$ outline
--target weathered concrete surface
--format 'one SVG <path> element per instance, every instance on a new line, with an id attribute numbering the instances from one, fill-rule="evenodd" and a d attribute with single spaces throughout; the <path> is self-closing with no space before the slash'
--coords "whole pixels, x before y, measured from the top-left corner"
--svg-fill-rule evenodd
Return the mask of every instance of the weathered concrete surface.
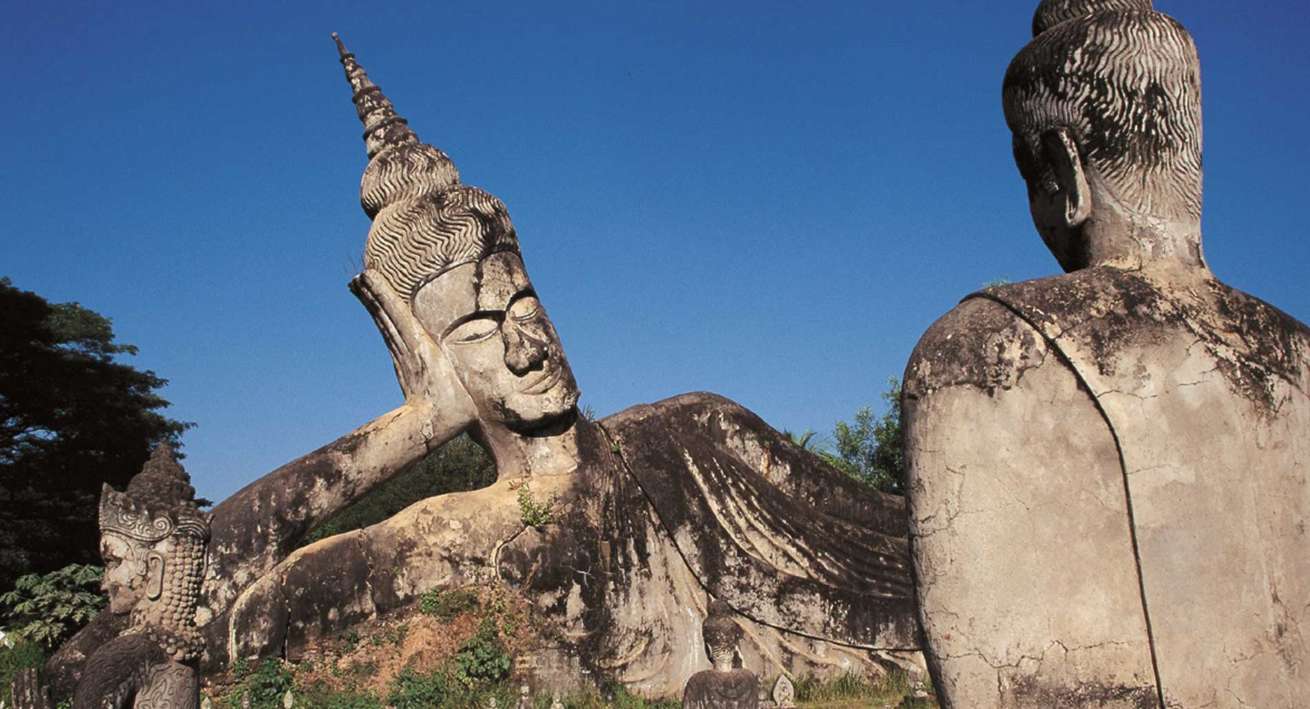
<path id="1" fill-rule="evenodd" d="M 910 525 L 925 635 L 930 639 L 939 694 L 958 707 L 1153 706 L 1156 697 L 1148 639 L 1143 619 L 1122 477 L 1115 442 L 1088 393 L 1039 333 L 997 303 L 971 299 L 937 322 L 921 340 L 905 378 L 906 451 L 914 509 Z M 1052 701 L 1077 693 L 1079 701 Z"/>
<path id="2" fill-rule="evenodd" d="M 688 565 L 712 594 L 755 621 L 868 648 L 917 650 L 902 499 L 868 491 L 794 447 L 781 445 L 780 436 L 747 410 L 719 396 L 692 393 L 653 405 L 633 407 L 601 423 L 620 449 L 623 461 L 642 489 Z"/>
<path id="3" fill-rule="evenodd" d="M 968 301 L 933 326 L 916 351 L 906 381 L 906 430 L 914 505 L 911 524 L 924 627 L 941 692 L 955 706 L 1156 706 L 1152 648 L 1168 706 L 1293 706 L 1310 693 L 1310 679 L 1300 670 L 1310 652 L 1301 629 L 1310 601 L 1310 559 L 1306 555 L 1310 406 L 1306 365 L 1310 344 L 1305 327 L 1270 306 L 1205 277 L 1179 282 L 1177 272 L 1139 273 L 1101 267 L 1054 279 L 997 288 Z"/>
<path id="4" fill-rule="evenodd" d="M 528 597 L 541 615 L 556 624 L 559 638 L 591 676 L 611 678 L 652 697 L 676 694 L 707 661 L 699 636 L 707 588 L 734 605 L 745 635 L 738 649 L 745 665 L 764 675 L 860 672 L 879 673 L 888 665 L 914 666 L 918 642 L 914 632 L 899 501 L 861 493 L 812 456 L 798 450 L 744 409 L 718 397 L 696 394 L 641 407 L 594 424 L 578 421 L 577 469 L 567 474 L 504 479 L 487 489 L 426 499 L 380 525 L 324 540 L 298 551 L 239 597 L 229 622 L 228 647 L 234 657 L 279 655 L 295 658 L 314 639 L 411 601 L 432 588 L 503 582 Z M 833 494 L 816 507 L 763 489 L 768 480 L 754 466 L 763 466 L 787 488 L 799 489 L 830 476 Z M 516 499 L 523 483 L 539 501 L 554 497 L 557 521 L 539 529 L 524 526 Z M 751 467 L 704 428 L 726 426 L 736 433 L 739 449 L 752 451 Z M 662 454 L 647 449 L 652 445 L 675 452 L 672 467 L 652 467 Z M 884 586 L 898 590 L 874 603 L 852 609 Z M 899 562 L 880 565 L 870 550 L 880 545 Z M 737 507 L 747 503 L 769 510 L 775 517 Z M 832 545 L 829 535 L 841 534 L 845 545 Z M 543 686 L 558 678 L 528 677 Z"/>
<path id="5" fill-rule="evenodd" d="M 1083 271 L 1047 284 L 1038 282 L 997 289 L 987 293 L 1039 328 L 1056 344 L 1095 396 L 1119 442 L 1133 510 L 1145 603 L 1152 625 L 1157 662 L 1166 702 L 1186 707 L 1235 703 L 1248 706 L 1293 706 L 1310 696 L 1310 673 L 1301 671 L 1310 651 L 1301 627 L 1310 609 L 1310 565 L 1305 528 L 1310 507 L 1310 330 L 1277 309 L 1202 274 L 1172 271 L 1131 273 L 1109 268 Z"/>

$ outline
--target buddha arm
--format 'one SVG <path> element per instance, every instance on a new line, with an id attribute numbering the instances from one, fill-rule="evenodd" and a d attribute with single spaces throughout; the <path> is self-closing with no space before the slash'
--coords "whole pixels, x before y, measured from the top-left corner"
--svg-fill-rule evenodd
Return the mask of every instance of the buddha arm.
<path id="1" fill-rule="evenodd" d="M 457 435 L 464 425 L 451 425 L 429 406 L 410 403 L 378 418 L 327 445 L 277 469 L 234 494 L 215 509 L 204 605 L 220 614 L 240 590 L 285 558 L 311 528 L 337 513 L 405 467 Z"/>
<path id="2" fill-rule="evenodd" d="M 204 604 L 217 615 L 226 610 L 237 594 L 293 551 L 304 534 L 432 450 L 459 434 L 473 421 L 471 402 L 461 388 L 450 385 L 455 379 L 449 363 L 413 315 L 410 304 L 398 297 L 378 274 L 367 269 L 351 282 L 351 289 L 369 313 L 388 347 L 406 404 L 327 445 L 269 473 L 229 498 L 215 510 Z"/>

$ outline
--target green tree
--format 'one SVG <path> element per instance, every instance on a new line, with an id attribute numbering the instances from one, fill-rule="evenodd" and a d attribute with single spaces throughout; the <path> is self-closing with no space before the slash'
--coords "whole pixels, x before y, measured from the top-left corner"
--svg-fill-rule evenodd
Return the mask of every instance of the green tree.
<path id="1" fill-rule="evenodd" d="M 117 361 L 118 356 L 137 354 L 134 346 L 115 342 L 110 320 L 75 303 L 52 304 L 35 293 L 15 288 L 7 278 L 0 278 L 0 591 L 12 586 L 19 575 L 29 572 L 49 572 L 72 563 L 98 563 L 97 502 L 102 482 L 121 487 L 141 468 L 154 444 L 165 441 L 175 442 L 189 424 L 169 419 L 159 412 L 169 404 L 157 392 L 167 382 L 150 371 L 141 371 Z"/>
<path id="2" fill-rule="evenodd" d="M 884 413 L 879 418 L 869 406 L 856 411 L 853 422 L 839 421 L 834 428 L 834 450 L 819 452 L 824 458 L 851 476 L 884 492 L 904 495 L 904 462 L 901 419 L 901 385 L 898 379 L 892 377 L 888 382 L 888 388 L 882 395 L 885 405 Z"/>

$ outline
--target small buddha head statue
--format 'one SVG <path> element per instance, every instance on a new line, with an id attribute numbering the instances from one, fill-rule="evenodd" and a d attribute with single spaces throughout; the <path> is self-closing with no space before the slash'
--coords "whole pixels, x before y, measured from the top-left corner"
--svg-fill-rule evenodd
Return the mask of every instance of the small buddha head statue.
<path id="1" fill-rule="evenodd" d="M 735 613 L 727 603 L 714 598 L 709 604 L 708 614 L 702 625 L 702 635 L 707 654 L 715 670 L 721 672 L 729 672 L 735 668 L 738 649 L 743 633 L 735 618 Z"/>
<path id="2" fill-rule="evenodd" d="M 194 659 L 202 648 L 194 621 L 203 575 L 210 517 L 199 510 L 189 478 L 168 444 L 158 445 L 140 473 L 133 477 L 124 493 L 104 485 L 99 506 L 100 548 L 105 567 L 102 588 L 108 595 L 111 613 L 131 615 L 129 633 L 147 633 L 176 660 Z"/>
<path id="3" fill-rule="evenodd" d="M 477 420 L 522 432 L 538 430 L 575 415 L 579 391 L 558 336 L 524 268 L 517 237 L 505 205 L 491 193 L 461 183 L 458 172 L 446 153 L 420 140 L 338 38 L 334 35 L 363 131 L 369 161 L 361 181 L 361 204 L 372 223 L 364 253 L 364 271 L 376 273 L 398 301 L 405 303 L 448 362 L 453 380 L 447 385 L 462 387 L 472 402 Z"/>
<path id="4" fill-rule="evenodd" d="M 1114 259 L 1133 241 L 1144 252 L 1139 258 L 1169 257 L 1190 264 L 1203 264 L 1199 231 L 1202 196 L 1202 139 L 1200 73 L 1196 47 L 1189 33 L 1175 20 L 1154 10 L 1150 0 L 1043 0 L 1033 20 L 1034 39 L 1011 62 L 1003 85 L 1005 117 L 1013 135 L 1014 156 L 1027 186 L 1033 220 L 1046 243 L 1066 272 Z M 1106 229 L 1111 220 L 1120 227 Z"/>

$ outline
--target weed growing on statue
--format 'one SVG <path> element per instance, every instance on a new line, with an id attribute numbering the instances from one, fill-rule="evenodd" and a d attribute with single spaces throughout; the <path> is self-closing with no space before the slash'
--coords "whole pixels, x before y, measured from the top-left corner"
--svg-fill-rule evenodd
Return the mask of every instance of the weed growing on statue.
<path id="1" fill-rule="evenodd" d="M 421 613 L 446 621 L 452 620 L 460 614 L 476 610 L 479 606 L 479 600 L 476 592 L 469 589 L 463 589 L 445 590 L 435 589 L 421 594 L 419 601 L 419 609 Z"/>
<path id="2" fill-rule="evenodd" d="M 19 578 L 13 590 L 0 596 L 0 622 L 13 637 L 35 643 L 47 649 L 52 649 L 92 619 L 106 603 L 98 587 L 104 570 L 97 566 L 75 564 L 47 574 L 29 574 Z"/>
<path id="3" fill-rule="evenodd" d="M 529 485 L 525 483 L 519 489 L 517 497 L 523 524 L 530 527 L 542 527 L 555 522 L 555 508 L 556 499 L 554 495 L 543 501 L 539 501 L 532 495 Z"/>

